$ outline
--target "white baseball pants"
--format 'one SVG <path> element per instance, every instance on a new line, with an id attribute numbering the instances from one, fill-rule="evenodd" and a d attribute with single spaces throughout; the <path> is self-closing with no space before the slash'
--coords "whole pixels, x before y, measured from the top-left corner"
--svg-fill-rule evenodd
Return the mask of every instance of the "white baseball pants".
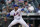
<path id="1" fill-rule="evenodd" d="M 8 27 L 12 27 L 14 25 L 18 23 L 22 24 L 24 27 L 29 27 L 23 19 L 14 19 L 10 24 Z"/>

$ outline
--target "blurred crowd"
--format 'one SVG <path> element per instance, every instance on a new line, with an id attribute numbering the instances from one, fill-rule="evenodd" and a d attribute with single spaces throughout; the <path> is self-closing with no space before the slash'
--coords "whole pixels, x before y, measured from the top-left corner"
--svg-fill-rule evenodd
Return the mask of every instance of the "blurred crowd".
<path id="1" fill-rule="evenodd" d="M 4 14 L 7 14 L 8 13 L 14 9 L 14 6 L 15 4 L 19 6 L 20 9 L 21 7 L 24 11 L 24 13 L 40 13 L 40 1 L 38 5 L 36 5 L 36 8 L 34 4 L 33 6 L 33 2 L 36 0 L 0 0 L 0 14 L 2 14 L 4 15 L 2 16 L 6 16 Z M 35 4 L 36 4 L 36 3 L 35 2 Z M 1 16 L 2 15 L 0 15 L 0 16 Z"/>
<path id="2" fill-rule="evenodd" d="M 30 2 L 28 4 L 28 1 L 20 0 L 0 0 L 1 1 L 0 4 L 0 14 L 1 12 L 4 13 L 8 12 L 8 13 L 12 10 L 14 9 L 14 4 L 17 4 L 19 7 L 24 9 L 24 12 L 29 13 L 40 13 L 40 3 L 36 8 L 30 3 L 33 1 L 29 0 Z"/>

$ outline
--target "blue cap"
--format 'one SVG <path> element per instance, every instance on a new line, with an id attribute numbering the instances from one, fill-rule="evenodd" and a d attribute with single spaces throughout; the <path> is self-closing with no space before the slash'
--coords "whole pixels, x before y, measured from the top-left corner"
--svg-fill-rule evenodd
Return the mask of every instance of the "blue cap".
<path id="1" fill-rule="evenodd" d="M 14 5 L 14 7 L 18 7 L 18 5 Z"/>

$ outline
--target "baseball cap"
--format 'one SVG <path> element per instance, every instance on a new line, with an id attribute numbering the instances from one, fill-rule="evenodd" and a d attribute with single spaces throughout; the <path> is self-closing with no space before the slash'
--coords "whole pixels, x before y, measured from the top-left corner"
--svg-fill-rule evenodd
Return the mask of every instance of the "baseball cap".
<path id="1" fill-rule="evenodd" d="M 14 7 L 20 7 L 18 5 L 14 5 Z"/>

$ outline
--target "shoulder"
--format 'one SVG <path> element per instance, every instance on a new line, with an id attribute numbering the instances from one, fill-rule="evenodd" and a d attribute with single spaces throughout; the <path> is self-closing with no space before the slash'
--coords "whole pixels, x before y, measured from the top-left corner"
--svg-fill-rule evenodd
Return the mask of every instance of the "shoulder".
<path id="1" fill-rule="evenodd" d="M 14 13 L 14 10 L 13 10 L 9 13 Z"/>
<path id="2" fill-rule="evenodd" d="M 14 12 L 14 10 L 10 11 L 13 12 Z"/>
<path id="3" fill-rule="evenodd" d="M 14 10 L 13 9 L 10 13 L 10 15 L 13 15 L 14 14 Z"/>

